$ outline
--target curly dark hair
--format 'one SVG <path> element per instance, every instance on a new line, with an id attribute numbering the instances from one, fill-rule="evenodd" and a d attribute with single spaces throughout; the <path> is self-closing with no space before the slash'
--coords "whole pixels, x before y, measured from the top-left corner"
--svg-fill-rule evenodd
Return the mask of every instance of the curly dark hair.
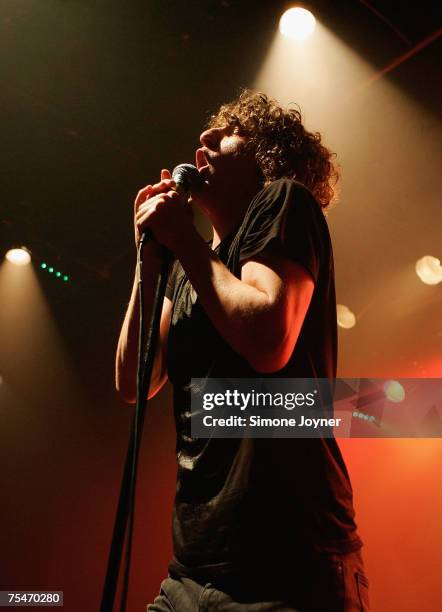
<path id="1" fill-rule="evenodd" d="M 255 92 L 247 88 L 242 90 L 239 96 L 234 100 L 221 106 L 216 114 L 212 115 L 208 123 L 208 128 L 226 125 L 237 128 L 239 133 L 248 137 L 247 146 L 253 150 L 258 166 L 262 173 L 265 184 L 280 178 L 289 178 L 298 180 L 311 191 L 325 211 L 336 197 L 336 184 L 339 178 L 338 166 L 333 161 L 335 155 L 322 144 L 320 134 L 307 131 L 302 123 L 301 111 L 292 108 L 284 109 L 273 99 L 261 92 Z"/>

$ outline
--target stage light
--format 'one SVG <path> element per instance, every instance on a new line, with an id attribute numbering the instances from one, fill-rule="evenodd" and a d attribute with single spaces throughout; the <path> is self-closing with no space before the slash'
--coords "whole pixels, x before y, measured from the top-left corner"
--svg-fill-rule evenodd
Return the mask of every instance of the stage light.
<path id="1" fill-rule="evenodd" d="M 303 8 L 297 7 L 287 10 L 281 17 L 279 24 L 279 29 L 282 35 L 292 40 L 302 41 L 312 34 L 315 28 L 316 22 L 315 18 L 311 12 Z"/>
<path id="2" fill-rule="evenodd" d="M 29 264 L 31 260 L 31 255 L 29 251 L 24 247 L 20 247 L 22 248 L 18 248 L 10 249 L 6 254 L 6 259 L 11 263 L 18 266 L 21 266 Z"/>
<path id="3" fill-rule="evenodd" d="M 426 284 L 435 285 L 442 281 L 442 267 L 439 259 L 438 258 L 428 255 L 423 257 L 417 261 L 415 266 L 416 272 L 420 279 Z"/>
<path id="4" fill-rule="evenodd" d="M 353 327 L 356 323 L 356 318 L 354 314 L 347 306 L 338 303 L 337 308 L 337 321 L 339 326 L 345 329 L 349 329 Z"/>
<path id="5" fill-rule="evenodd" d="M 389 401 L 393 402 L 398 403 L 403 401 L 405 397 L 405 391 L 402 385 L 397 381 L 393 380 L 389 380 L 384 383 L 383 387 L 386 396 Z"/>

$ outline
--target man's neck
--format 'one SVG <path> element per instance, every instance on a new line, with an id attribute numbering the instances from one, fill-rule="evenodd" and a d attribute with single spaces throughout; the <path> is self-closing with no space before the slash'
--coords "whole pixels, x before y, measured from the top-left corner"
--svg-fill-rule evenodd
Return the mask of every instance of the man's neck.
<path id="1" fill-rule="evenodd" d="M 244 215 L 243 215 L 237 220 L 231 220 L 231 222 L 227 222 L 227 219 L 214 220 L 212 215 L 210 218 L 212 225 L 213 236 L 212 243 L 212 249 L 216 248 L 225 237 L 230 234 L 231 231 L 240 224 Z"/>
<path id="2" fill-rule="evenodd" d="M 260 189 L 256 186 L 248 192 L 243 192 L 239 198 L 239 194 L 232 198 L 232 193 L 217 201 L 213 201 L 205 203 L 201 203 L 205 213 L 209 218 L 212 225 L 213 234 L 212 249 L 213 249 L 242 222 L 252 199 Z"/>

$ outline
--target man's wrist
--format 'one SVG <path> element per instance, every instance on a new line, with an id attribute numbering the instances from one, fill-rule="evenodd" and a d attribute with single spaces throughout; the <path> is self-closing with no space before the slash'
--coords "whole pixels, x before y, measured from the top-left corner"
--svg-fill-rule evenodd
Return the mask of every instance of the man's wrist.
<path id="1" fill-rule="evenodd" d="M 169 247 L 155 239 L 151 232 L 150 235 L 144 239 L 142 250 L 143 254 L 143 259 L 158 259 L 162 260 L 164 253 L 165 248 L 170 250 L 170 247 Z M 136 248 L 138 251 L 140 244 L 138 240 L 136 243 Z"/>

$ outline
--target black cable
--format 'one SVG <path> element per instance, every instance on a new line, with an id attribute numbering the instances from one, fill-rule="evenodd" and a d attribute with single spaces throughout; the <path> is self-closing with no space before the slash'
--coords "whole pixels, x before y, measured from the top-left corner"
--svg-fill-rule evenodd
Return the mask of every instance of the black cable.
<path id="1" fill-rule="evenodd" d="M 146 344 L 144 340 L 144 297 L 142 275 L 142 250 L 146 237 L 145 233 L 138 246 L 137 257 L 140 316 L 139 338 L 138 351 L 139 357 L 137 375 L 137 396 L 136 413 L 134 423 L 134 443 L 129 491 L 128 519 L 125 564 L 120 612 L 125 612 L 129 581 L 131 558 L 135 505 L 135 494 L 140 442 L 143 428 L 145 412 L 156 350 L 162 307 L 167 281 L 167 275 L 171 257 L 170 252 L 162 246 L 161 270 L 157 281 L 153 304 L 154 304 Z M 146 351 L 143 356 L 143 347 Z"/>

